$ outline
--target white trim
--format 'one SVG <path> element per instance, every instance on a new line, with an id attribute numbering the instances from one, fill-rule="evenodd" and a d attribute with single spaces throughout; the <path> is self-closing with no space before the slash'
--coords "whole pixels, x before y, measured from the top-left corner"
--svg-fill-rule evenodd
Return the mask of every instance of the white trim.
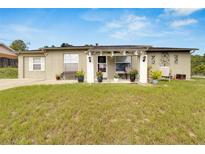
<path id="1" fill-rule="evenodd" d="M 139 77 L 139 82 L 143 83 L 147 83 L 147 63 L 148 59 L 147 61 L 147 55 L 141 54 L 140 57 L 140 64 L 139 75 L 140 79 Z"/>
<path id="2" fill-rule="evenodd" d="M 94 83 L 94 59 L 92 55 L 91 54 L 90 52 L 86 57 L 87 59 L 87 82 L 90 83 Z"/>
<path id="3" fill-rule="evenodd" d="M 33 57 L 29 57 L 29 71 L 33 71 Z"/>
<path id="4" fill-rule="evenodd" d="M 38 57 L 29 57 L 29 71 L 38 72 L 45 71 L 45 57 L 40 56 Z M 40 63 L 36 63 L 36 64 L 40 64 L 41 65 L 41 69 L 39 70 L 35 70 L 33 69 L 34 61 L 33 59 L 35 58 L 40 58 Z"/>
<path id="5" fill-rule="evenodd" d="M 98 64 L 105 64 L 106 66 L 106 72 L 102 72 L 103 74 L 103 78 L 108 78 L 108 56 L 103 55 L 105 56 L 103 57 L 106 57 L 106 63 L 99 63 L 98 61 L 98 57 L 102 57 L 103 56 L 98 56 L 97 59 L 97 71 L 98 69 Z"/>
<path id="6" fill-rule="evenodd" d="M 41 71 L 45 71 L 45 57 L 41 57 Z"/>

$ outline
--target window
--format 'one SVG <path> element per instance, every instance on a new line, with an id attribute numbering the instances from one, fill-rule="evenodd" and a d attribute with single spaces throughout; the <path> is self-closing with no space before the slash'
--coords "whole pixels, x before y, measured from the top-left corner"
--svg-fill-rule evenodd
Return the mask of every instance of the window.
<path id="1" fill-rule="evenodd" d="M 33 60 L 33 70 L 41 70 L 41 58 L 39 57 L 34 57 Z"/>
<path id="2" fill-rule="evenodd" d="M 169 66 L 170 62 L 170 58 L 168 53 L 164 52 L 166 53 L 162 53 L 161 55 L 160 64 L 162 66 Z"/>
<path id="3" fill-rule="evenodd" d="M 178 55 L 174 55 L 174 63 L 177 64 L 178 64 Z"/>
<path id="4" fill-rule="evenodd" d="M 98 56 L 98 71 L 105 72 L 106 72 L 106 65 L 107 67 L 106 60 L 106 56 Z"/>
<path id="5" fill-rule="evenodd" d="M 106 56 L 98 56 L 98 63 L 106 63 Z"/>
<path id="6" fill-rule="evenodd" d="M 120 71 L 127 72 L 128 70 L 131 66 L 131 56 L 117 56 L 115 60 L 116 66 L 116 71 L 119 72 Z"/>
<path id="7" fill-rule="evenodd" d="M 29 71 L 44 71 L 45 69 L 45 57 L 29 57 Z"/>
<path id="8" fill-rule="evenodd" d="M 67 72 L 74 72 L 78 71 L 79 56 L 78 54 L 64 54 L 64 71 Z"/>
<path id="9" fill-rule="evenodd" d="M 152 55 L 151 58 L 151 64 L 155 64 L 155 55 Z"/>

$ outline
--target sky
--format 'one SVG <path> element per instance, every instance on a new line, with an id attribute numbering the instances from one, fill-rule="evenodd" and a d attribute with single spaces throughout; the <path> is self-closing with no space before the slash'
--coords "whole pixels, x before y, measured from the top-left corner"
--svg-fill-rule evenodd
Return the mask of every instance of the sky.
<path id="1" fill-rule="evenodd" d="M 9 45 L 14 39 L 21 39 L 28 43 L 30 49 L 37 49 L 44 46 L 50 46 L 52 45 L 59 46 L 64 42 L 74 45 L 81 45 L 98 43 L 100 45 L 148 45 L 164 47 L 191 47 L 201 49 L 195 54 L 204 54 L 205 48 L 205 9 L 136 9 L 76 9 L 71 9 L 0 9 L 0 42 Z"/>

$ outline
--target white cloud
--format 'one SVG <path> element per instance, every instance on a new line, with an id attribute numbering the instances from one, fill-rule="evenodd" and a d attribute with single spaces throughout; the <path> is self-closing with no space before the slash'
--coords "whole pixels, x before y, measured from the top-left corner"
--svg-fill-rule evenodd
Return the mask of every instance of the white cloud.
<path id="1" fill-rule="evenodd" d="M 124 15 L 119 18 L 120 19 L 114 19 L 116 20 L 109 21 L 104 24 L 104 29 L 109 32 L 111 37 L 119 39 L 126 39 L 124 38 L 132 36 L 141 31 L 145 29 L 149 24 L 149 23 L 146 17 L 142 16 L 138 16 L 131 14 L 127 15 Z"/>
<path id="2" fill-rule="evenodd" d="M 18 33 L 31 33 L 42 32 L 43 30 L 30 26 L 26 25 L 12 24 L 10 25 L 8 25 L 7 28 L 9 28 L 14 31 Z"/>
<path id="3" fill-rule="evenodd" d="M 171 27 L 177 28 L 180 27 L 189 25 L 194 24 L 196 24 L 198 21 L 194 19 L 185 19 L 183 20 L 176 20 L 171 23 Z"/>
<path id="4" fill-rule="evenodd" d="M 136 30 L 146 27 L 147 23 L 148 23 L 146 17 L 142 16 L 143 17 L 139 16 L 138 16 L 130 14 L 131 15 L 127 15 L 123 16 L 116 20 L 110 21 L 105 24 L 105 27 L 109 29 L 117 29 L 121 28 L 131 30 Z"/>
<path id="5" fill-rule="evenodd" d="M 109 35 L 113 38 L 125 40 L 127 37 L 127 32 L 118 31 L 116 32 L 115 32 Z"/>
<path id="6" fill-rule="evenodd" d="M 196 12 L 197 11 L 201 10 L 201 8 L 172 8 L 168 9 L 164 9 L 164 14 L 162 15 L 169 16 L 188 16 Z"/>
<path id="7" fill-rule="evenodd" d="M 123 25 L 119 23 L 116 21 L 111 21 L 113 22 L 109 22 L 105 24 L 105 27 L 110 29 L 121 28 Z"/>

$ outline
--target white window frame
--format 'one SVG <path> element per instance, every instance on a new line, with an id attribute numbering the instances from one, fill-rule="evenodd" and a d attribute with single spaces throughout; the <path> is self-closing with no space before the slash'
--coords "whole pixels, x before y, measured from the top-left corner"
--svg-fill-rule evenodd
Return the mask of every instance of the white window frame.
<path id="1" fill-rule="evenodd" d="M 115 59 L 115 63 L 130 63 L 131 65 L 132 61 L 132 57 L 130 56 L 116 56 Z M 130 59 L 130 61 L 128 62 L 117 62 L 117 57 L 129 57 Z"/>
<path id="2" fill-rule="evenodd" d="M 45 71 L 45 57 L 29 57 L 29 71 L 33 71 L 37 72 L 41 71 Z M 34 66 L 33 68 L 34 64 L 40 64 L 41 65 L 41 69 L 37 70 L 32 69 L 34 68 Z M 34 63 L 34 58 L 40 58 L 40 62 Z"/>
<path id="3" fill-rule="evenodd" d="M 64 68 L 65 66 L 65 64 L 77 64 L 77 72 L 79 69 L 79 54 L 76 54 L 64 53 Z M 65 68 L 64 69 L 65 72 Z"/>
<path id="4" fill-rule="evenodd" d="M 115 59 L 115 65 L 118 64 L 130 64 L 130 67 L 129 68 L 133 67 L 132 66 L 132 56 L 116 56 Z M 129 61 L 122 62 L 118 62 L 117 59 L 117 57 L 129 57 L 130 58 Z M 122 71 L 117 71 L 117 66 L 115 71 L 117 72 L 121 72 Z"/>
<path id="5" fill-rule="evenodd" d="M 107 56 L 102 56 L 104 57 L 106 58 L 106 62 L 104 63 L 102 63 L 98 61 L 98 57 L 103 57 L 101 56 L 98 56 L 97 59 L 97 71 L 98 69 L 98 65 L 103 64 L 106 66 L 106 72 L 102 72 L 103 76 L 103 78 L 108 78 L 108 57 Z"/>

